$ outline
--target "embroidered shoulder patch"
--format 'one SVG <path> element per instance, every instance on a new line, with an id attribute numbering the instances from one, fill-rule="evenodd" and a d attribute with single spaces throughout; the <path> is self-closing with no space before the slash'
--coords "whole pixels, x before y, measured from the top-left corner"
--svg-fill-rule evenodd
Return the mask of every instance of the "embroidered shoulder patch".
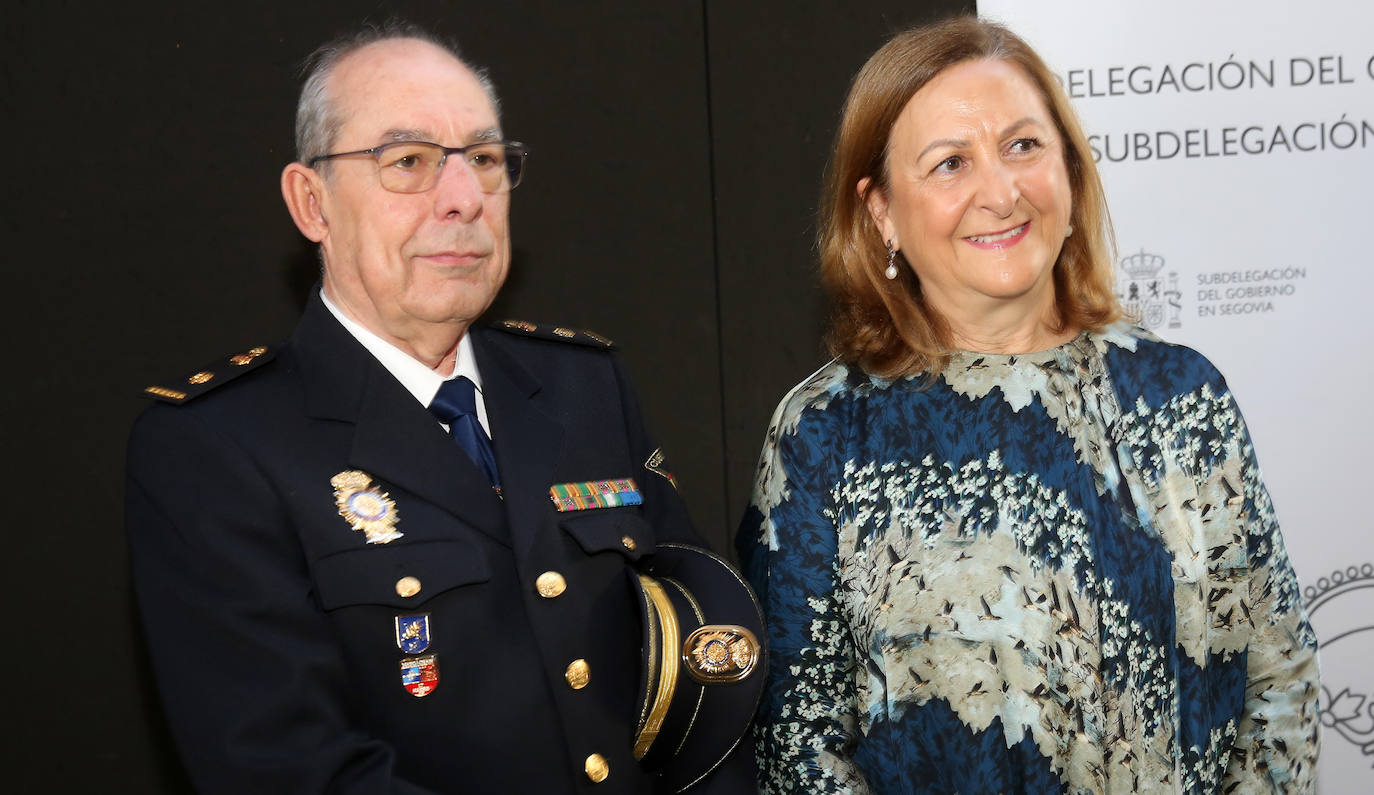
<path id="1" fill-rule="evenodd" d="M 665 455 L 661 447 L 655 449 L 644 463 L 645 469 L 663 477 L 671 483 L 675 490 L 678 490 L 678 484 L 672 471 L 668 469 Z"/>

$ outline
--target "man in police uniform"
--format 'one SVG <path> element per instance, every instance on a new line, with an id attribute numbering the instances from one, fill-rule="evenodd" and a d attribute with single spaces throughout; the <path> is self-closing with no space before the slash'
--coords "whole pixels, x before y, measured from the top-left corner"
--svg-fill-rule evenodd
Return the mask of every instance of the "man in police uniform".
<path id="1" fill-rule="evenodd" d="M 138 594 L 162 696 L 186 765 L 201 791 L 231 793 L 659 792 L 664 776 L 638 761 L 657 730 L 676 682 L 665 666 L 645 671 L 647 601 L 636 595 L 637 574 L 678 542 L 700 543 L 607 341 L 587 333 L 520 322 L 474 327 L 506 278 L 511 249 L 508 224 L 510 189 L 518 182 L 525 151 L 504 139 L 490 86 L 449 48 L 413 31 L 372 31 L 321 50 L 298 107 L 298 160 L 284 168 L 281 191 L 298 229 L 321 247 L 323 282 L 287 343 L 240 350 L 146 392 L 158 402 L 139 418 L 130 443 L 127 517 Z M 714 758 L 673 785 L 703 792 L 752 792 L 752 760 L 742 726 L 697 727 L 715 745 Z M 716 632 L 697 656 L 726 666 L 736 656 Z M 673 736 L 663 755 L 691 755 L 690 745 Z M 738 711 L 752 712 L 755 695 L 741 696 Z"/>

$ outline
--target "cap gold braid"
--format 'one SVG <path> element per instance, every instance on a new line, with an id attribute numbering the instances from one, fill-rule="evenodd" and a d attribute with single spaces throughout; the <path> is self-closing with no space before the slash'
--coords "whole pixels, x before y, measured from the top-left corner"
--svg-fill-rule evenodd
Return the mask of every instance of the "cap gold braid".
<path id="1" fill-rule="evenodd" d="M 639 578 L 641 586 L 649 598 L 663 636 L 661 648 L 662 659 L 660 663 L 658 687 L 648 717 L 636 737 L 633 756 L 638 760 L 645 756 L 660 732 L 676 688 L 679 670 L 678 651 L 680 643 L 680 630 L 676 612 L 661 585 L 654 579 L 641 574 Z"/>

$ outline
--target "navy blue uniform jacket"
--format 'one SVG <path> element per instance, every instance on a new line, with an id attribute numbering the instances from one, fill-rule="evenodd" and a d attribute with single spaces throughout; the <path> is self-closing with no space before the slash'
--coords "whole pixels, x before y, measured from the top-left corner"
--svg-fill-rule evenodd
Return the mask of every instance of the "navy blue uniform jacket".
<path id="1" fill-rule="evenodd" d="M 618 363 L 606 350 L 476 328 L 471 329 L 505 498 L 495 496 L 482 474 L 430 415 L 329 313 L 316 296 L 274 360 L 180 406 L 155 404 L 136 421 L 129 449 L 127 517 L 136 587 L 161 694 L 184 760 L 199 789 L 209 793 L 652 793 L 654 780 L 631 757 L 636 692 L 641 685 L 639 618 L 626 572 L 666 539 L 700 544 L 673 485 L 644 466 L 654 449 Z M 330 480 L 348 469 L 362 471 L 394 500 L 402 539 L 372 545 L 339 514 Z M 403 687 L 394 619 L 428 612 L 440 680 L 432 693 L 416 698 Z M 557 513 L 548 495 L 551 484 L 629 477 L 640 485 L 644 505 Z M 562 574 L 567 590 L 552 599 L 538 595 L 535 578 L 550 570 Z M 581 659 L 588 663 L 589 682 L 575 690 L 564 677 L 569 663 Z M 605 757 L 610 776 L 594 785 L 583 770 L 592 753 Z M 420 580 L 420 592 L 404 598 L 396 585 L 405 576 Z"/>

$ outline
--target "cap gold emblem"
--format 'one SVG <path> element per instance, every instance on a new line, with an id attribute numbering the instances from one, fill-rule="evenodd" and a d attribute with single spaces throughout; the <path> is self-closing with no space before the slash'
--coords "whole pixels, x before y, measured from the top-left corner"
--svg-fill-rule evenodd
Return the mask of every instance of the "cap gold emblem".
<path id="1" fill-rule="evenodd" d="M 692 678 L 706 684 L 736 682 L 748 677 L 756 668 L 759 658 L 759 646 L 756 638 L 748 629 L 734 625 L 705 625 L 689 634 L 682 648 L 682 660 L 687 671 Z"/>
<path id="2" fill-rule="evenodd" d="M 339 473 L 331 478 L 338 513 L 357 531 L 364 533 L 368 544 L 383 544 L 404 536 L 394 528 L 399 520 L 395 503 L 387 493 L 372 485 L 370 476 L 360 471 L 350 470 Z"/>

